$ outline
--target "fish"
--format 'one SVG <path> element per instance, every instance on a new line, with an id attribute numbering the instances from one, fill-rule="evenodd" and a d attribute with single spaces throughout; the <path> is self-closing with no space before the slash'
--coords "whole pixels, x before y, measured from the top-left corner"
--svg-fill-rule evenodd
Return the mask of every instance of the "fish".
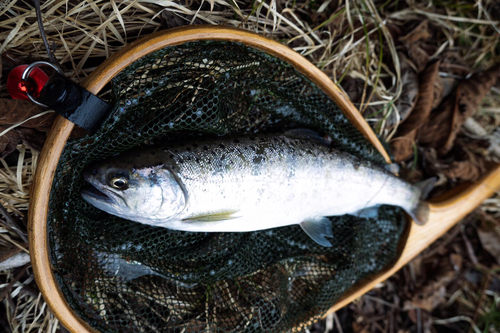
<path id="1" fill-rule="evenodd" d="M 192 232 L 248 232 L 299 224 L 309 237 L 322 246 L 331 247 L 327 238 L 333 237 L 331 222 L 327 217 L 347 214 L 364 217 L 376 217 L 378 206 L 389 205 L 401 207 L 419 224 L 425 224 L 429 215 L 429 204 L 423 200 L 435 183 L 432 179 L 418 185 L 411 185 L 377 164 L 334 149 L 321 136 L 282 133 L 280 134 L 229 136 L 164 145 L 140 147 L 89 165 L 84 172 L 84 179 L 90 184 L 80 192 L 84 200 L 99 209 L 121 218 L 153 226 Z"/>

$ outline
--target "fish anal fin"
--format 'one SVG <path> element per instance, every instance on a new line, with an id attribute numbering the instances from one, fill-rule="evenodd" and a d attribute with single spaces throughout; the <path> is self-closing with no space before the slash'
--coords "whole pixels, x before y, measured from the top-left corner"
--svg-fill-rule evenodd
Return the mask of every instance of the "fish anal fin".
<path id="1" fill-rule="evenodd" d="M 428 221 L 430 208 L 428 203 L 424 201 L 428 196 L 434 187 L 438 179 L 437 177 L 434 177 L 415 184 L 414 186 L 418 187 L 421 191 L 420 195 L 420 199 L 416 206 L 406 211 L 413 219 L 418 225 L 423 225 Z"/>
<path id="2" fill-rule="evenodd" d="M 211 214 L 193 216 L 182 220 L 182 222 L 187 222 L 185 223 L 194 222 L 216 222 L 234 219 L 239 217 L 234 215 L 239 211 L 232 210 L 228 210 L 230 211 L 223 211 Z"/>
<path id="3" fill-rule="evenodd" d="M 411 211 L 407 211 L 407 212 L 413 219 L 418 225 L 423 225 L 428 222 L 430 209 L 428 203 L 422 200 L 420 200 L 417 206 L 412 209 Z"/>
<path id="4" fill-rule="evenodd" d="M 332 244 L 324 237 L 333 237 L 331 222 L 328 218 L 324 217 L 320 217 L 316 218 L 310 219 L 304 221 L 300 223 L 300 225 L 306 234 L 314 240 L 317 244 L 327 247 L 332 247 Z"/>

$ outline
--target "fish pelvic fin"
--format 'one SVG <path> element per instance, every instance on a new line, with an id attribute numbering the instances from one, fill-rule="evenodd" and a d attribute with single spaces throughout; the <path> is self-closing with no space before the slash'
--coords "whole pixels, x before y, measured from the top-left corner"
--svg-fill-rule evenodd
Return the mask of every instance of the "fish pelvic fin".
<path id="1" fill-rule="evenodd" d="M 317 243 L 322 246 L 328 247 L 332 247 L 332 244 L 324 237 L 333 237 L 331 222 L 328 218 L 324 217 L 317 217 L 319 218 L 309 219 L 300 223 L 300 225 L 305 233 L 310 237 Z"/>
<path id="2" fill-rule="evenodd" d="M 182 220 L 182 222 L 216 222 L 234 219 L 239 217 L 234 215 L 239 211 L 231 210 L 233 211 L 224 211 L 211 214 L 194 216 Z"/>

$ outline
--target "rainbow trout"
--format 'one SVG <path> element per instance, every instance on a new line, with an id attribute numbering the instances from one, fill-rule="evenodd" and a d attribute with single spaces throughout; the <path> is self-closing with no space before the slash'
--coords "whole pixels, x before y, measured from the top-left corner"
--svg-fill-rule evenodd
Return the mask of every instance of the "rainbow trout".
<path id="1" fill-rule="evenodd" d="M 163 147 L 145 147 L 129 151 L 92 165 L 85 171 L 84 177 L 93 187 L 82 191 L 83 198 L 95 207 L 122 218 L 150 225 L 193 232 L 245 232 L 298 224 L 314 241 L 324 246 L 332 246 L 326 238 L 332 236 L 331 222 L 325 217 L 348 214 L 363 216 L 375 216 L 378 205 L 390 205 L 402 207 L 418 224 L 427 222 L 429 211 L 428 204 L 421 199 L 432 185 L 432 181 L 420 186 L 412 186 L 381 167 L 305 138 L 287 135 L 263 136 L 225 137 L 204 142 L 192 142 Z"/>

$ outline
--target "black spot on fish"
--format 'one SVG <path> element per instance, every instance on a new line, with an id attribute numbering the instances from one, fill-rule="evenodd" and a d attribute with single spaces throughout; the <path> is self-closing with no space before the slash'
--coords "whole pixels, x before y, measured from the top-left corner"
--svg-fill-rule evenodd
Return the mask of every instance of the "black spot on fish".
<path id="1" fill-rule="evenodd" d="M 173 153 L 172 155 L 171 153 L 170 158 L 173 159 L 174 157 Z"/>
<path id="2" fill-rule="evenodd" d="M 203 148 L 206 152 L 208 149 L 209 148 L 205 145 L 204 144 Z"/>
<path id="3" fill-rule="evenodd" d="M 192 144 L 193 148 L 198 148 L 199 147 L 198 144 L 194 143 L 193 142 L 193 146 Z"/>
<path id="4" fill-rule="evenodd" d="M 226 147 L 222 144 L 219 144 L 219 147 L 223 149 Z"/>
<path id="5" fill-rule="evenodd" d="M 238 139 L 234 139 L 233 142 L 237 144 L 240 142 Z"/>
<path id="6" fill-rule="evenodd" d="M 355 170 L 358 170 L 361 165 L 361 162 L 358 160 L 357 160 L 353 162 L 353 167 L 354 165 Z"/>
<path id="7" fill-rule="evenodd" d="M 262 156 L 255 156 L 253 159 L 253 163 L 255 164 L 259 164 L 263 162 L 263 160 Z"/>
<path id="8" fill-rule="evenodd" d="M 186 151 L 191 151 L 191 147 L 186 147 Z"/>

